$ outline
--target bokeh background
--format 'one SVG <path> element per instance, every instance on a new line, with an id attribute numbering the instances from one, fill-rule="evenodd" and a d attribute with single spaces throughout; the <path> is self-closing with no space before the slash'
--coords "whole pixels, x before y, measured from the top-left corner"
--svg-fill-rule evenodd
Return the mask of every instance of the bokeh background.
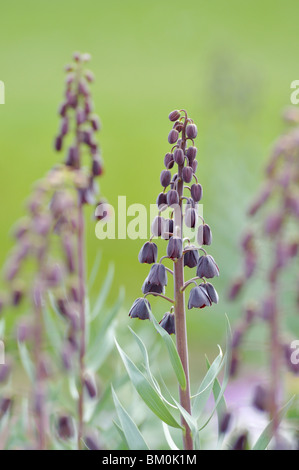
<path id="1" fill-rule="evenodd" d="M 215 354 L 218 343 L 224 344 L 225 312 L 234 325 L 241 313 L 241 302 L 232 305 L 226 301 L 229 284 L 242 267 L 238 242 L 246 224 L 246 209 L 259 188 L 265 163 L 274 140 L 284 129 L 280 113 L 290 102 L 290 83 L 298 78 L 298 26 L 299 4 L 296 0 L 231 1 L 177 0 L 84 0 L 13 0 L 1 2 L 0 36 L 1 48 L 0 79 L 6 84 L 6 104 L 0 107 L 0 191 L 1 208 L 0 265 L 4 262 L 7 251 L 11 248 L 10 228 L 23 212 L 24 201 L 30 192 L 33 182 L 45 174 L 60 157 L 53 150 L 53 140 L 58 127 L 57 108 L 62 99 L 64 80 L 63 66 L 69 61 L 73 51 L 91 52 L 92 58 L 90 66 L 97 77 L 92 89 L 95 106 L 104 126 L 99 136 L 105 164 L 105 175 L 101 180 L 101 191 L 112 205 L 117 205 L 118 194 L 127 196 L 127 204 L 141 203 L 147 206 L 155 201 L 160 188 L 159 176 L 165 154 L 169 148 L 167 137 L 170 127 L 167 114 L 174 108 L 185 108 L 198 125 L 199 168 L 197 174 L 204 187 L 204 215 L 213 230 L 214 241 L 210 251 L 220 266 L 221 276 L 215 283 L 221 298 L 219 305 L 199 312 L 188 312 L 188 331 L 190 343 L 192 373 L 196 373 L 204 361 L 204 352 Z M 103 259 L 94 290 L 99 289 L 110 263 L 115 264 L 115 277 L 108 303 L 113 301 L 121 285 L 126 289 L 126 301 L 120 321 L 120 334 L 126 330 L 128 322 L 126 312 L 140 291 L 148 269 L 138 263 L 137 256 L 143 240 L 96 240 L 92 211 L 88 211 L 88 257 L 90 270 L 97 253 L 102 251 Z M 156 317 L 161 318 L 166 304 L 153 301 Z"/>

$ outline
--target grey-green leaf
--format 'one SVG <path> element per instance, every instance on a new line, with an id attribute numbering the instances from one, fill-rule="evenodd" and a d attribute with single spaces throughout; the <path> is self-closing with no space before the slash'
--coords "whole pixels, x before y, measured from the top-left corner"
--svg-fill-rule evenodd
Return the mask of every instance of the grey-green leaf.
<path id="1" fill-rule="evenodd" d="M 121 404 L 112 386 L 112 395 L 119 420 L 127 443 L 130 450 L 150 450 L 144 439 L 137 426 L 133 420 Z"/>
<path id="2" fill-rule="evenodd" d="M 143 400 L 149 408 L 156 416 L 167 424 L 173 427 L 177 428 L 181 428 L 181 427 L 176 420 L 172 415 L 161 398 L 157 392 L 152 386 L 148 380 L 139 369 L 124 352 L 119 345 L 115 339 L 117 347 L 127 371 L 131 381 L 137 391 Z"/>

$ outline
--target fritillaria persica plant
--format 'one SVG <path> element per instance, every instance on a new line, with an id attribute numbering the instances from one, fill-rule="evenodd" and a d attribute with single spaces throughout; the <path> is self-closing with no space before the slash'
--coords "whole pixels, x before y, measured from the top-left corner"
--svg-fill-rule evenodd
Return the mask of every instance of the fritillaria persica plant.
<path id="1" fill-rule="evenodd" d="M 27 206 L 29 215 L 19 223 L 15 231 L 16 246 L 7 263 L 5 275 L 11 289 L 10 298 L 6 301 L 17 307 L 25 296 L 31 301 L 33 316 L 21 321 L 18 328 L 18 338 L 21 351 L 28 351 L 22 345 L 27 342 L 33 350 L 32 398 L 36 440 L 33 446 L 38 449 L 48 448 L 50 444 L 50 417 L 53 412 L 47 405 L 49 388 L 46 384 L 47 379 L 53 376 L 49 372 L 49 361 L 45 353 L 46 345 L 46 331 L 43 312 L 47 307 L 55 305 L 55 310 L 64 319 L 65 331 L 61 352 L 61 361 L 66 371 L 73 370 L 78 394 L 77 416 L 73 418 L 63 413 L 57 420 L 57 432 L 60 438 L 68 440 L 77 436 L 78 448 L 83 448 L 83 439 L 87 440 L 84 424 L 84 398 L 87 394 L 91 400 L 97 397 L 96 379 L 86 370 L 85 358 L 86 354 L 86 284 L 85 233 L 84 204 L 95 204 L 98 191 L 96 180 L 102 173 L 102 162 L 98 145 L 94 136 L 100 126 L 98 117 L 94 114 L 89 85 L 93 80 L 93 74 L 85 67 L 90 58 L 88 54 L 74 53 L 73 63 L 66 67 L 66 87 L 64 100 L 59 110 L 61 121 L 59 133 L 55 140 L 55 149 L 59 152 L 66 148 L 65 162 L 55 166 L 36 186 Z M 0 376 L 9 372 L 6 364 L 0 371 Z M 29 265 L 29 271 L 24 269 L 25 260 Z M 89 157 L 89 164 L 83 161 Z"/>
<path id="2" fill-rule="evenodd" d="M 247 286 L 250 282 L 257 278 L 262 280 L 261 285 L 266 287 L 261 292 L 259 302 L 250 302 L 245 308 L 244 318 L 235 332 L 232 341 L 232 375 L 236 375 L 240 361 L 240 349 L 245 336 L 251 325 L 260 321 L 266 325 L 269 333 L 269 383 L 257 385 L 253 399 L 253 404 L 261 411 L 266 412 L 271 416 L 275 445 L 278 449 L 281 445 L 281 436 L 279 430 L 283 370 L 287 369 L 295 375 L 299 375 L 299 366 L 295 356 L 295 352 L 291 347 L 293 338 L 286 339 L 285 326 L 286 317 L 292 311 L 298 311 L 298 289 L 290 287 L 290 282 L 299 283 L 295 276 L 286 277 L 298 261 L 299 244 L 298 233 L 299 205 L 299 167 L 298 163 L 299 147 L 299 112 L 294 108 L 287 111 L 285 118 L 293 124 L 292 128 L 277 140 L 266 168 L 265 180 L 259 195 L 253 202 L 249 210 L 249 216 L 252 220 L 251 229 L 247 230 L 242 240 L 241 245 L 244 256 L 244 273 L 231 285 L 230 296 L 231 300 L 235 299 Z M 286 304 L 290 305 L 288 311 L 284 308 Z M 266 252 L 268 260 L 264 259 Z"/>
<path id="3" fill-rule="evenodd" d="M 151 318 L 151 307 L 147 297 L 151 295 L 161 297 L 170 302 L 171 308 L 163 317 L 160 324 L 170 335 L 175 333 L 177 350 L 186 376 L 186 389 L 180 388 L 180 404 L 187 412 L 191 413 L 190 387 L 186 322 L 185 291 L 188 286 L 195 284 L 189 294 L 188 309 L 202 309 L 218 302 L 218 295 L 212 284 L 207 281 L 219 275 L 219 269 L 213 257 L 207 253 L 203 246 L 211 245 L 212 241 L 211 229 L 198 214 L 198 204 L 201 200 L 203 191 L 196 175 L 197 163 L 197 149 L 195 145 L 195 140 L 197 136 L 197 127 L 185 110 L 175 110 L 169 114 L 169 120 L 174 124 L 168 136 L 168 142 L 172 146 L 170 150 L 165 156 L 164 161 L 165 169 L 161 172 L 160 179 L 162 190 L 157 198 L 158 215 L 152 222 L 152 238 L 141 247 L 138 259 L 140 263 L 151 264 L 150 271 L 142 287 L 143 297 L 137 298 L 129 312 L 129 317 L 144 320 Z M 182 423 L 184 430 L 184 449 L 192 449 L 193 445 L 190 428 L 182 416 Z M 160 237 L 167 241 L 166 254 L 159 259 L 157 245 L 153 242 L 153 237 Z M 184 227 L 196 230 L 198 246 L 192 245 L 189 239 L 184 237 Z M 168 284 L 169 274 L 173 281 L 173 298 L 165 295 L 165 291 Z M 184 268 L 196 270 L 196 276 L 189 280 L 185 281 L 184 274 Z M 173 269 L 163 265 L 167 260 L 171 261 Z M 171 212 L 169 217 L 163 217 L 163 212 L 167 210 Z"/>

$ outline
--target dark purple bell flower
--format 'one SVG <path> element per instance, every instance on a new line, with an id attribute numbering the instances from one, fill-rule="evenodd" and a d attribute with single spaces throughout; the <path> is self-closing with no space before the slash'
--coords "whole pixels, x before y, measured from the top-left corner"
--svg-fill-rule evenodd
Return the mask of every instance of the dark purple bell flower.
<path id="1" fill-rule="evenodd" d="M 172 168 L 173 168 L 174 164 L 174 160 L 173 155 L 172 153 L 167 153 L 164 158 L 164 164 L 167 169 L 168 170 Z"/>
<path id="2" fill-rule="evenodd" d="M 174 227 L 174 223 L 173 219 L 165 219 L 164 222 L 163 227 L 162 238 L 168 240 L 173 236 Z"/>
<path id="3" fill-rule="evenodd" d="M 164 231 L 164 225 L 165 221 L 163 217 L 159 216 L 156 216 L 152 223 L 151 230 L 153 235 L 157 237 L 160 237 Z"/>
<path id="4" fill-rule="evenodd" d="M 218 277 L 219 275 L 219 269 L 214 259 L 211 255 L 204 255 L 199 258 L 199 261 L 197 267 L 197 276 L 201 278 L 209 278 Z"/>
<path id="5" fill-rule="evenodd" d="M 198 250 L 197 249 L 191 250 L 193 249 L 189 249 L 185 252 L 184 257 L 184 266 L 186 266 L 190 268 L 195 268 L 193 267 L 197 266 L 199 258 Z"/>
<path id="6" fill-rule="evenodd" d="M 158 196 L 156 202 L 159 210 L 165 210 L 167 207 L 167 197 L 165 193 L 161 192 Z"/>
<path id="7" fill-rule="evenodd" d="M 142 247 L 139 253 L 138 258 L 138 259 L 140 263 L 145 263 L 149 264 L 156 263 L 157 259 L 157 257 L 158 249 L 156 244 L 151 242 L 146 242 Z"/>
<path id="8" fill-rule="evenodd" d="M 178 205 L 179 203 L 179 196 L 177 191 L 173 189 L 167 192 L 167 202 L 169 206 Z"/>
<path id="9" fill-rule="evenodd" d="M 202 198 L 202 194 L 203 192 L 202 187 L 199 183 L 197 184 L 193 184 L 191 187 L 191 195 L 192 199 L 196 202 L 199 202 Z"/>
<path id="10" fill-rule="evenodd" d="M 163 287 L 167 285 L 167 272 L 165 266 L 159 263 L 156 263 L 151 266 L 150 272 L 148 276 L 148 280 L 151 284 L 162 285 Z"/>
<path id="11" fill-rule="evenodd" d="M 164 294 L 165 289 L 162 285 L 158 284 L 153 284 L 148 281 L 148 277 L 147 277 L 144 282 L 142 288 L 142 289 L 143 294 L 153 293 L 160 294 Z"/>
<path id="12" fill-rule="evenodd" d="M 211 283 L 202 283 L 201 285 L 202 287 L 207 293 L 212 302 L 216 304 L 219 302 L 219 297 L 217 292 L 214 287 Z"/>
<path id="13" fill-rule="evenodd" d="M 174 334 L 175 334 L 175 315 L 172 313 L 168 312 L 166 313 L 165 313 L 162 319 L 159 324 L 169 335 Z"/>
<path id="14" fill-rule="evenodd" d="M 195 208 L 189 207 L 190 208 L 186 209 L 185 218 L 185 223 L 188 228 L 195 228 L 198 218 L 197 212 Z"/>
<path id="15" fill-rule="evenodd" d="M 182 242 L 181 238 L 173 237 L 169 240 L 167 248 L 167 256 L 172 259 L 178 259 L 182 257 L 182 253 L 183 249 Z"/>
<path id="16" fill-rule="evenodd" d="M 187 166 L 183 168 L 183 172 L 182 173 L 183 179 L 185 183 L 190 183 L 192 179 L 193 175 L 193 171 L 192 167 L 188 166 Z"/>
<path id="17" fill-rule="evenodd" d="M 142 320 L 150 319 L 149 314 L 149 309 L 151 312 L 151 307 L 149 301 L 145 298 L 142 297 L 135 300 L 129 312 L 129 316 L 132 318 L 138 318 Z"/>
<path id="18" fill-rule="evenodd" d="M 61 439 L 66 440 L 71 439 L 74 435 L 75 434 L 73 422 L 71 418 L 68 416 L 64 415 L 59 417 L 58 422 L 57 428 L 58 430 L 58 434 Z"/>
<path id="19" fill-rule="evenodd" d="M 200 246 L 201 245 L 211 245 L 212 241 L 212 233 L 210 228 L 207 224 L 203 224 L 198 227 L 197 240 Z"/>
<path id="20" fill-rule="evenodd" d="M 212 304 L 211 300 L 208 295 L 205 289 L 203 289 L 201 285 L 195 287 L 191 289 L 189 297 L 188 305 L 188 309 L 197 308 L 203 308 L 207 306 L 211 306 Z"/>

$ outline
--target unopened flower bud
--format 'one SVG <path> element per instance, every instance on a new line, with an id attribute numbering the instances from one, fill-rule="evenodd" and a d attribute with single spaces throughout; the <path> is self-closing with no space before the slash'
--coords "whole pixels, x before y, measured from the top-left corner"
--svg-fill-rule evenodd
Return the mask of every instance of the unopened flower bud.
<path id="1" fill-rule="evenodd" d="M 168 170 L 164 170 L 161 172 L 160 179 L 161 184 L 165 189 L 168 185 L 169 186 L 171 179 L 171 172 Z"/>
<path id="2" fill-rule="evenodd" d="M 185 183 L 190 183 L 192 180 L 193 175 L 193 171 L 192 167 L 188 166 L 187 166 L 183 168 L 183 172 L 182 173 L 183 179 Z"/>
<path id="3" fill-rule="evenodd" d="M 94 131 L 98 131 L 99 130 L 101 126 L 100 121 L 98 117 L 98 116 L 95 115 L 91 117 L 90 121 L 94 130 Z"/>
<path id="4" fill-rule="evenodd" d="M 78 149 L 75 147 L 71 147 L 68 149 L 68 153 L 66 161 L 66 165 L 76 169 L 78 169 L 80 165 L 79 154 Z"/>
<path id="5" fill-rule="evenodd" d="M 180 148 L 176 148 L 174 151 L 173 156 L 174 154 L 174 160 L 178 165 L 182 165 L 184 164 L 184 160 L 185 158 L 183 150 Z"/>
<path id="6" fill-rule="evenodd" d="M 172 153 L 167 153 L 164 158 L 164 164 L 167 169 L 168 170 L 172 168 L 173 168 L 174 164 L 174 158 Z"/>
<path id="7" fill-rule="evenodd" d="M 195 159 L 191 164 L 192 169 L 194 174 L 195 174 L 197 169 L 198 163 L 197 159 L 196 161 Z"/>
<path id="8" fill-rule="evenodd" d="M 192 208 L 188 208 L 186 211 L 185 216 L 185 223 L 188 228 L 195 228 L 198 218 L 197 212 L 196 209 Z"/>
<path id="9" fill-rule="evenodd" d="M 186 128 L 186 133 L 187 137 L 191 139 L 195 139 L 197 136 L 197 126 L 194 124 L 188 124 Z"/>
<path id="10" fill-rule="evenodd" d="M 162 234 L 164 230 L 164 219 L 160 216 L 156 216 L 153 221 L 152 224 L 151 228 L 152 234 L 156 237 L 160 237 Z"/>
<path id="11" fill-rule="evenodd" d="M 69 122 L 67 117 L 64 117 L 62 120 L 61 125 L 60 132 L 62 136 L 64 136 L 68 133 L 69 127 Z"/>
<path id="12" fill-rule="evenodd" d="M 72 421 L 71 417 L 64 415 L 59 417 L 57 425 L 57 429 L 59 437 L 64 440 L 68 440 L 74 437 L 75 433 L 73 421 Z"/>
<path id="13" fill-rule="evenodd" d="M 158 195 L 157 200 L 156 202 L 158 207 L 160 211 L 165 210 L 167 207 L 167 198 L 166 194 L 162 192 Z"/>
<path id="14" fill-rule="evenodd" d="M 181 238 L 173 237 L 169 240 L 167 248 L 167 256 L 172 259 L 178 259 L 182 257 L 182 253 L 183 249 L 182 246 L 182 242 Z"/>
<path id="15" fill-rule="evenodd" d="M 189 165 L 190 164 L 195 160 L 197 153 L 197 148 L 193 146 L 190 146 L 187 150 L 186 154 L 189 161 Z"/>
<path id="16" fill-rule="evenodd" d="M 97 397 L 97 388 L 95 380 L 89 373 L 86 373 L 84 377 L 84 385 L 88 393 L 89 397 L 93 399 Z"/>
<path id="17" fill-rule="evenodd" d="M 202 186 L 199 184 L 193 184 L 191 187 L 191 195 L 192 199 L 196 202 L 198 202 L 202 199 L 202 195 L 203 191 L 202 190 Z"/>
<path id="18" fill-rule="evenodd" d="M 168 206 L 172 206 L 180 204 L 179 203 L 179 195 L 177 191 L 172 189 L 167 192 L 167 202 Z"/>
<path id="19" fill-rule="evenodd" d="M 172 111 L 169 115 L 169 120 L 173 122 L 178 120 L 180 117 L 180 112 L 177 110 Z"/>
<path id="20" fill-rule="evenodd" d="M 55 145 L 55 150 L 57 151 L 61 151 L 62 147 L 63 140 L 61 135 L 60 135 L 56 137 L 55 143 L 54 147 Z"/>
<path id="21" fill-rule="evenodd" d="M 103 172 L 103 168 L 101 160 L 99 157 L 95 157 L 93 158 L 92 167 L 92 172 L 93 176 L 101 176 Z"/>
<path id="22" fill-rule="evenodd" d="M 176 129 L 172 129 L 169 134 L 168 136 L 168 140 L 169 144 L 173 144 L 177 142 L 179 135 L 178 131 Z"/>
<path id="23" fill-rule="evenodd" d="M 210 228 L 207 224 L 203 224 L 198 227 L 197 240 L 199 245 L 211 245 L 212 241 L 212 233 Z"/>

